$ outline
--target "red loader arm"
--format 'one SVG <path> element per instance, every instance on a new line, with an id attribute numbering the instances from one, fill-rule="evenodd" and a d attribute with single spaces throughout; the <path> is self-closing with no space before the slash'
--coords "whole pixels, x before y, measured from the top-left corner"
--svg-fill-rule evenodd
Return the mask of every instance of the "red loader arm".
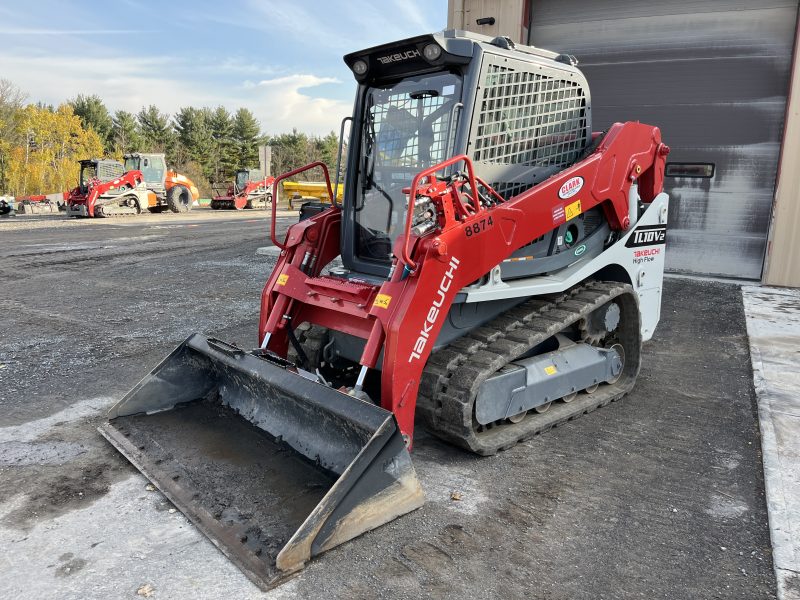
<path id="1" fill-rule="evenodd" d="M 69 193 L 68 204 L 86 204 L 89 216 L 94 216 L 94 210 L 97 199 L 107 192 L 113 189 L 127 187 L 131 189 L 135 188 L 143 182 L 143 174 L 139 171 L 134 170 L 127 172 L 119 178 L 110 181 L 104 182 L 94 179 L 88 183 L 88 191 L 86 195 L 81 194 L 80 187 L 75 188 Z"/>

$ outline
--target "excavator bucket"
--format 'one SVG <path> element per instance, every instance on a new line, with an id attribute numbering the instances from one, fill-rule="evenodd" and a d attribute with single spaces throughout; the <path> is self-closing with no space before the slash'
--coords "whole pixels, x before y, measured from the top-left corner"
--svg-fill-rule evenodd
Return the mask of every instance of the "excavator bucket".
<path id="1" fill-rule="evenodd" d="M 234 346 L 196 334 L 188 338 L 109 411 L 109 419 L 98 430 L 262 589 L 272 588 L 301 569 L 310 558 L 423 505 L 424 496 L 393 414 L 381 408 L 321 384 L 272 355 L 246 352 Z"/>

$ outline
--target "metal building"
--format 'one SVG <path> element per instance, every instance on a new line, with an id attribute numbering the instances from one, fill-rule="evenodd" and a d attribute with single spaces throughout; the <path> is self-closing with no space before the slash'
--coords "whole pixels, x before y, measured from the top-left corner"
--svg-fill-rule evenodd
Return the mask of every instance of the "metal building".
<path id="1" fill-rule="evenodd" d="M 575 55 L 591 86 L 594 130 L 602 130 L 615 121 L 636 120 L 659 125 L 671 149 L 665 186 L 671 195 L 668 266 L 671 271 L 765 281 L 771 284 L 800 286 L 800 237 L 793 233 L 800 228 L 800 93 L 800 82 L 790 102 L 791 81 L 798 78 L 796 43 L 798 27 L 798 0 L 663 0 L 657 4 L 625 0 L 450 0 L 448 26 L 493 35 L 505 35 L 517 41 Z"/>

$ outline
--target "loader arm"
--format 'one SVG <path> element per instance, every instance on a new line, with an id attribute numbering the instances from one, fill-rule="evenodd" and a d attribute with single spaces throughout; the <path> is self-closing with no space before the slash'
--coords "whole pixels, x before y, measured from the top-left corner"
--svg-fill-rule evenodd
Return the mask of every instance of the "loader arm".
<path id="1" fill-rule="evenodd" d="M 128 171 L 118 178 L 111 181 L 103 182 L 97 182 L 89 186 L 89 189 L 86 200 L 89 216 L 94 216 L 95 205 L 98 199 L 112 190 L 121 188 L 126 186 L 133 189 L 139 186 L 143 181 L 143 174 L 139 171 Z"/>
<path id="2" fill-rule="evenodd" d="M 472 196 L 464 201 L 456 185 L 436 186 L 429 183 L 419 187 L 417 182 L 454 163 L 463 161 L 471 171 L 471 160 L 462 155 L 421 172 L 413 181 L 411 198 L 431 197 L 437 212 L 435 228 L 419 238 L 411 233 L 411 210 L 403 233 L 395 242 L 392 275 L 382 286 L 320 275 L 320 271 L 337 255 L 340 212 L 336 207 L 289 228 L 283 251 L 263 291 L 259 335 L 264 347 L 286 357 L 291 329 L 305 321 L 366 339 L 360 363 L 362 368 L 375 369 L 382 350 L 380 406 L 392 412 L 409 447 L 413 438 L 415 405 L 421 374 L 457 292 L 482 277 L 518 249 L 578 215 L 600 205 L 613 231 L 624 231 L 630 227 L 629 187 L 639 181 L 642 201 L 651 202 L 661 189 L 668 146 L 663 145 L 659 128 L 632 122 L 612 126 L 594 151 L 580 162 L 509 200 L 477 208 Z M 472 212 L 464 213 L 465 204 L 473 204 Z"/>

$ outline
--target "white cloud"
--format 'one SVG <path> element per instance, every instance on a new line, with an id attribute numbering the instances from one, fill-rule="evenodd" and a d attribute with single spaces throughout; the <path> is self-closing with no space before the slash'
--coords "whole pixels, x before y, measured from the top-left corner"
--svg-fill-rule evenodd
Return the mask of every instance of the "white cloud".
<path id="1" fill-rule="evenodd" d="M 350 102 L 312 95 L 307 89 L 323 85 L 347 85 L 334 78 L 301 73 L 262 80 L 255 84 L 242 81 L 229 86 L 209 85 L 201 80 L 176 78 L 175 73 L 181 73 L 182 61 L 170 58 L 139 58 L 127 56 L 107 56 L 103 57 L 41 54 L 37 56 L 30 52 L 12 53 L 0 47 L 0 62 L 4 64 L 3 75 L 29 94 L 32 101 L 42 101 L 56 105 L 80 94 L 96 94 L 102 98 L 111 111 L 121 109 L 136 112 L 143 106 L 154 104 L 161 110 L 172 114 L 183 106 L 224 106 L 230 110 L 245 107 L 253 111 L 266 133 L 279 133 L 296 128 L 307 133 L 324 134 L 338 129 L 340 120 L 353 111 Z M 219 69 L 237 71 L 236 63 L 221 61 Z M 270 71 L 253 66 L 250 70 L 265 73 Z M 208 64 L 199 68 L 213 70 L 216 66 Z"/>
<path id="2" fill-rule="evenodd" d="M 315 97 L 300 91 L 325 84 L 341 84 L 337 79 L 329 77 L 321 77 L 305 74 L 297 74 L 261 81 L 254 88 L 256 97 L 261 106 L 270 112 L 268 119 L 261 119 L 263 128 L 269 133 L 279 133 L 295 127 L 300 130 L 323 134 L 338 130 L 341 119 L 352 114 L 352 106 L 350 102 L 321 97 Z M 301 115 L 305 128 L 296 123 Z M 277 127 L 269 123 L 289 124 L 289 126 Z"/>
<path id="3" fill-rule="evenodd" d="M 328 77 L 319 77 L 307 74 L 295 74 L 282 77 L 259 81 L 256 85 L 262 87 L 271 87 L 292 86 L 298 89 L 312 87 L 328 83 L 341 83 L 339 79 Z"/>

